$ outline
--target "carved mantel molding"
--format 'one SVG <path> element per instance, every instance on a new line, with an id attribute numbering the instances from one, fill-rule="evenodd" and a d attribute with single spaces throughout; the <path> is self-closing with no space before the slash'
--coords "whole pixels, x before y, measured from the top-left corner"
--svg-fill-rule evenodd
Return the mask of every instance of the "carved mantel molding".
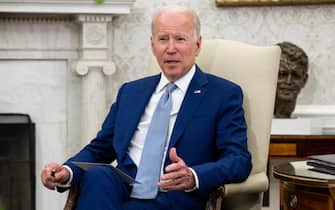
<path id="1" fill-rule="evenodd" d="M 85 144 L 94 137 L 100 126 L 107 111 L 106 92 L 106 77 L 112 76 L 115 71 L 115 67 L 114 63 L 111 59 L 113 56 L 110 49 L 112 45 L 108 40 L 112 40 L 112 24 L 113 17 L 123 14 L 129 14 L 132 6 L 136 0 L 107 0 L 102 4 L 98 4 L 93 0 L 0 0 L 0 22 L 18 23 L 21 25 L 35 23 L 48 23 L 61 22 L 75 24 L 79 25 L 76 35 L 80 43 L 72 46 L 76 47 L 63 49 L 49 47 L 29 45 L 29 48 L 0 48 L 0 59 L 66 59 L 76 74 L 82 78 L 81 103 L 81 145 Z M 40 24 L 41 27 L 49 24 Z"/>

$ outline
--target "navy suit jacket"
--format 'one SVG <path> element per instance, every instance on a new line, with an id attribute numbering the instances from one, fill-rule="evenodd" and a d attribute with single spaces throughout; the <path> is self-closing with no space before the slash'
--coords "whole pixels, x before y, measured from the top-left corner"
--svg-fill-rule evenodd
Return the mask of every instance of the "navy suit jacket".
<path id="1" fill-rule="evenodd" d="M 241 87 L 227 80 L 202 72 L 197 66 L 195 74 L 191 81 L 179 111 L 171 136 L 169 147 L 176 147 L 178 155 L 183 159 L 188 166 L 194 169 L 199 179 L 199 189 L 191 192 L 173 191 L 168 192 L 172 202 L 180 204 L 180 209 L 203 209 L 209 194 L 222 184 L 242 181 L 249 175 L 251 168 L 251 157 L 247 147 L 246 125 L 242 106 L 243 98 Z M 84 161 L 109 163 L 117 159 L 119 168 L 131 176 L 135 178 L 137 169 L 127 153 L 128 147 L 147 104 L 160 79 L 160 75 L 155 75 L 124 84 L 120 89 L 115 102 L 112 106 L 100 130 L 95 138 L 75 156 L 65 163 L 71 167 L 74 173 L 72 184 L 79 183 L 83 171 L 69 161 Z M 164 165 L 171 164 L 168 155 Z"/>

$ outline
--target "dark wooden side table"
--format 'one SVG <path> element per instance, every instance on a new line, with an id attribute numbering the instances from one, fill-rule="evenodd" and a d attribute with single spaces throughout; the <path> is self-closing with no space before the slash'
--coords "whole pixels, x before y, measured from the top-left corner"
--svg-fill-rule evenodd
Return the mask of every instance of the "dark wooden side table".
<path id="1" fill-rule="evenodd" d="M 280 210 L 335 210 L 335 176 L 316 172 L 309 170 L 310 167 L 306 165 L 306 161 L 296 161 L 278 165 L 273 167 L 273 173 L 274 177 L 280 180 Z"/>
<path id="2" fill-rule="evenodd" d="M 284 135 L 286 134 L 276 135 L 272 134 L 270 139 L 269 154 L 269 160 L 285 160 L 289 161 L 293 159 L 299 159 L 303 160 L 307 158 L 307 156 L 320 154 L 335 153 L 335 134 L 329 135 L 324 134 L 316 135 L 317 134 L 311 135 L 302 135 L 296 134 Z M 263 203 L 265 207 L 269 205 L 269 192 L 264 192 L 264 199 Z M 269 177 L 272 172 L 268 169 Z"/>
<path id="3" fill-rule="evenodd" d="M 269 154 L 270 159 L 276 159 L 281 158 L 279 159 L 305 158 L 310 155 L 324 154 L 331 153 L 335 153 L 335 135 L 271 135 L 270 143 Z"/>

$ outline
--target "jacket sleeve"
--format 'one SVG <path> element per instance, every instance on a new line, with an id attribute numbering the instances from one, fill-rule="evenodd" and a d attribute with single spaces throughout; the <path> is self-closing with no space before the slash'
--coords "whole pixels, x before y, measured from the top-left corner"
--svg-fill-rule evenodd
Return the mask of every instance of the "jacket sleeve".
<path id="1" fill-rule="evenodd" d="M 196 171 L 199 181 L 199 191 L 211 191 L 226 183 L 232 183 L 241 182 L 247 178 L 252 168 L 251 160 L 251 156 L 248 150 L 247 143 L 247 128 L 244 116 L 244 111 L 242 106 L 243 102 L 243 96 L 241 88 L 239 86 L 235 86 L 226 94 L 228 95 L 221 104 L 219 112 L 217 116 L 214 130 L 215 134 L 214 134 L 217 157 L 215 161 L 193 166 L 191 167 Z"/>
<path id="2" fill-rule="evenodd" d="M 110 163 L 116 159 L 116 154 L 114 150 L 113 143 L 114 135 L 115 121 L 118 110 L 118 100 L 122 91 L 122 87 L 121 87 L 115 103 L 111 107 L 104 121 L 100 130 L 97 134 L 95 138 L 78 153 L 66 161 L 64 164 L 68 166 L 72 169 L 73 174 L 73 178 L 71 184 L 72 185 L 79 183 L 80 180 L 83 173 L 83 170 L 72 163 L 72 161 L 93 162 Z"/>

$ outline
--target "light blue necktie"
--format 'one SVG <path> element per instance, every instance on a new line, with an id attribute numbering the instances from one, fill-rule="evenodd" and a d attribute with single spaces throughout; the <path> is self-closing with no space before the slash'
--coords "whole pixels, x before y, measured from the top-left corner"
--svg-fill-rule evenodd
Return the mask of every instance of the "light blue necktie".
<path id="1" fill-rule="evenodd" d="M 156 197 L 158 190 L 157 184 L 159 180 L 160 176 L 162 162 L 164 150 L 167 138 L 170 116 L 172 105 L 172 98 L 171 94 L 173 90 L 175 90 L 177 86 L 173 83 L 169 83 L 166 88 L 158 103 L 154 113 L 147 133 L 141 158 L 136 177 L 136 179 L 140 184 L 134 183 L 133 189 L 131 193 L 131 197 L 135 198 L 144 199 L 152 199 Z"/>

